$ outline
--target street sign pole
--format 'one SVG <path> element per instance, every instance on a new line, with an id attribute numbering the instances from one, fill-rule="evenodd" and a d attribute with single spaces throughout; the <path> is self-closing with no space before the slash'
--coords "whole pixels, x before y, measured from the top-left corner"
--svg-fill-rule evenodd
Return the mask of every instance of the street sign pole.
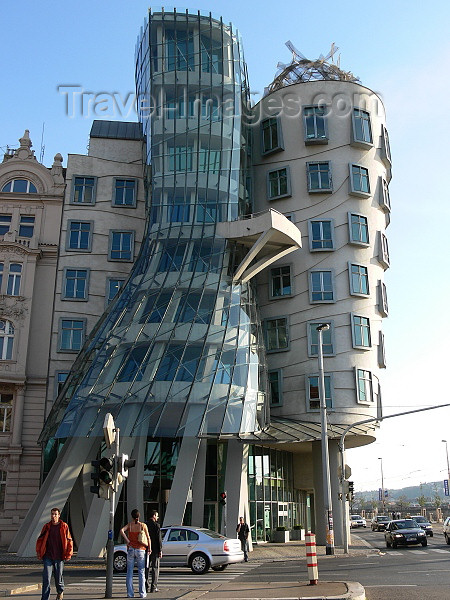
<path id="1" fill-rule="evenodd" d="M 114 466 L 113 471 L 113 484 L 110 489 L 109 506 L 109 526 L 106 550 L 107 552 L 106 579 L 105 598 L 109 599 L 113 598 L 113 571 L 114 549 L 114 522 L 115 500 L 117 477 L 117 461 L 116 459 L 119 455 L 119 429 L 113 429 L 115 435 L 113 439 L 115 449 L 112 458 Z M 109 414 L 110 419 L 109 426 L 114 428 L 114 422 L 111 415 Z"/>

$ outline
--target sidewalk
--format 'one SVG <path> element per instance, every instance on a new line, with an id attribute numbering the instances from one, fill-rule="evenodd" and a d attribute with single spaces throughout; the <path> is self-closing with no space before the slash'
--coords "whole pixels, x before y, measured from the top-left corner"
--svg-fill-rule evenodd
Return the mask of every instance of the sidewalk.
<path id="1" fill-rule="evenodd" d="M 191 590 L 161 587 L 161 591 L 148 597 L 157 600 L 288 600 L 365 600 L 365 589 L 357 582 L 329 582 L 320 580 L 320 560 L 332 560 L 337 556 L 344 556 L 342 548 L 335 548 L 335 556 L 326 556 L 325 546 L 317 546 L 317 553 L 319 560 L 319 583 L 310 587 L 305 563 L 304 572 L 295 574 L 290 581 L 268 583 L 256 582 L 224 582 L 212 587 L 203 583 L 201 577 L 195 578 Z M 4 574 L 10 567 L 11 583 L 0 583 L 0 597 L 13 596 L 25 600 L 40 600 L 40 576 L 39 583 L 28 582 L 24 583 L 16 580 L 19 568 L 35 566 L 40 573 L 41 564 L 36 558 L 20 558 L 13 554 L 0 550 L 0 564 Z M 249 561 L 268 562 L 298 560 L 306 557 L 305 541 L 284 543 L 271 543 L 255 545 Z M 70 568 L 86 568 L 86 580 L 89 576 L 89 568 L 98 568 L 106 565 L 103 559 L 79 559 L 75 556 L 67 565 L 65 571 L 66 586 L 70 581 Z M 66 589 L 65 600 L 95 600 L 105 597 L 96 591 L 91 593 L 84 587 L 73 584 Z M 349 557 L 366 556 L 376 551 L 358 536 L 353 535 Z M 119 592 L 113 589 L 114 599 L 125 598 L 125 590 Z"/>

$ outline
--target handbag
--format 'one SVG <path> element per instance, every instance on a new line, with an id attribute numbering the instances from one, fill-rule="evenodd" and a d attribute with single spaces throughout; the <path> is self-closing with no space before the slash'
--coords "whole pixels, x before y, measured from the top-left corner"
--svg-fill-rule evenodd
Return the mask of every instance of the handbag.
<path id="1" fill-rule="evenodd" d="M 148 543 L 147 536 L 144 531 L 143 528 L 142 523 L 141 525 L 141 530 L 139 531 L 137 539 L 139 543 L 143 545 L 148 546 Z"/>

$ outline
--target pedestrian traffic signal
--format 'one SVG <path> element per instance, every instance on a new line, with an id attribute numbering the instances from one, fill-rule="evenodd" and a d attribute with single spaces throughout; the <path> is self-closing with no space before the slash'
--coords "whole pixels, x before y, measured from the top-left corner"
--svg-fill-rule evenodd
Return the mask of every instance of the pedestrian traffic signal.
<path id="1" fill-rule="evenodd" d="M 354 482 L 350 481 L 348 481 L 348 492 L 350 497 L 353 497 L 354 493 Z"/>
<path id="2" fill-rule="evenodd" d="M 90 487 L 90 492 L 97 494 L 98 498 L 109 499 L 110 491 L 114 482 L 114 464 L 111 459 L 104 457 L 99 460 L 95 460 L 91 461 L 91 465 L 94 467 L 95 471 L 91 473 L 91 477 L 94 481 L 94 485 Z"/>
<path id="3" fill-rule="evenodd" d="M 227 496 L 226 492 L 221 492 L 219 496 L 219 501 L 221 505 L 225 506 L 226 504 L 226 500 Z"/>
<path id="4" fill-rule="evenodd" d="M 128 477 L 128 469 L 135 467 L 136 460 L 129 458 L 127 454 L 123 454 L 117 458 L 118 468 L 118 473 L 123 479 Z"/>

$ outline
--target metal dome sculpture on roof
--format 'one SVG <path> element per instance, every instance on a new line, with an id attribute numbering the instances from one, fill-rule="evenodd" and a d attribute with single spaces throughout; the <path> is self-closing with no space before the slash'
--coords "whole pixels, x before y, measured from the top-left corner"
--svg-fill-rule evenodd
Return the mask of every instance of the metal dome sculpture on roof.
<path id="1" fill-rule="evenodd" d="M 290 64 L 277 63 L 278 71 L 273 81 L 265 90 L 265 95 L 282 88 L 297 83 L 301 83 L 320 80 L 336 80 L 354 82 L 359 82 L 359 78 L 354 76 L 350 71 L 344 71 L 340 69 L 339 58 L 336 64 L 332 63 L 334 55 L 339 49 L 333 42 L 329 53 L 325 56 L 321 55 L 317 60 L 309 60 L 293 46 L 292 42 L 287 41 L 286 45 L 292 53 L 292 60 Z"/>

